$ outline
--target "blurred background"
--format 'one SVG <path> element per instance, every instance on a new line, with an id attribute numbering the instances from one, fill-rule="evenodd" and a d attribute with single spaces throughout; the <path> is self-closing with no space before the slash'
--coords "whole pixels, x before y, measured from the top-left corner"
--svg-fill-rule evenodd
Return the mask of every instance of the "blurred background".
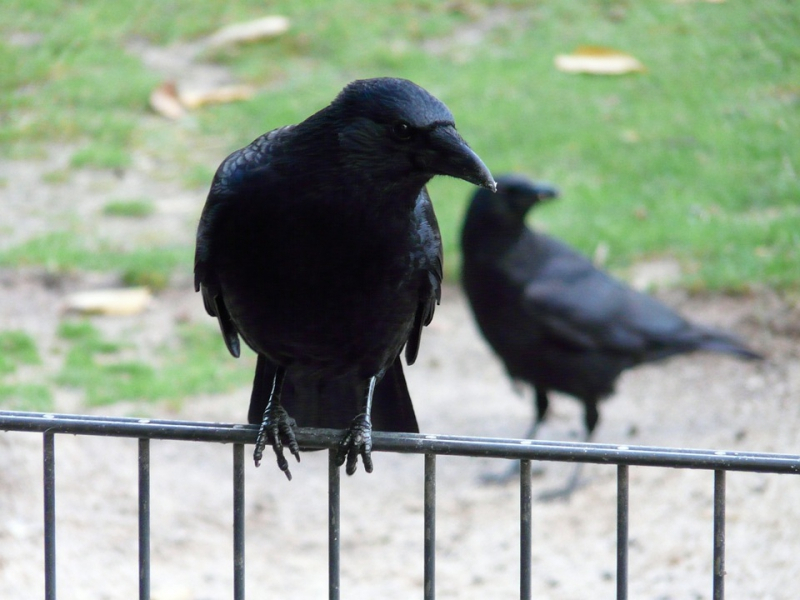
<path id="1" fill-rule="evenodd" d="M 794 1 L 677 0 L 407 1 L 206 1 L 4 0 L 0 13 L 0 408 L 244 421 L 254 363 L 252 354 L 233 361 L 192 287 L 194 232 L 213 173 L 225 155 L 272 128 L 299 121 L 326 105 L 352 79 L 389 75 L 413 80 L 449 105 L 460 132 L 495 174 L 519 172 L 560 187 L 562 198 L 534 212 L 531 225 L 562 238 L 614 273 L 707 323 L 735 329 L 771 358 L 762 368 L 702 359 L 643 369 L 625 380 L 601 424 L 598 441 L 798 452 L 800 198 L 800 12 Z M 439 177 L 429 185 L 445 241 L 445 301 L 423 338 L 421 360 L 407 373 L 423 431 L 517 437 L 530 417 L 531 405 L 514 397 L 500 367 L 478 337 L 457 288 L 461 221 L 472 187 Z M 135 441 L 93 439 L 84 445 L 65 440 L 58 449 L 75 470 L 60 476 L 63 598 L 126 598 L 135 595 Z M 231 468 L 227 449 L 154 444 L 154 558 L 154 597 L 169 600 L 217 598 L 228 595 L 229 489 L 215 490 Z M 342 482 L 352 502 L 344 515 L 345 589 L 359 597 L 409 598 L 421 590 L 421 459 L 380 455 L 374 473 Z M 710 485 L 704 474 L 632 470 L 632 595 L 644 598 L 707 598 L 710 585 Z M 325 594 L 324 455 L 311 454 L 289 487 L 271 464 L 248 479 L 249 540 L 264 556 L 247 573 L 254 593 L 267 585 L 284 597 Z M 516 591 L 516 490 L 477 487 L 485 461 L 461 461 L 441 478 L 440 597 L 511 597 Z M 576 495 L 573 504 L 537 507 L 535 554 L 538 597 L 583 598 L 613 595 L 614 473 L 597 467 L 588 474 L 606 484 Z M 797 598 L 797 480 L 731 475 L 730 533 L 729 580 L 742 597 Z M 37 435 L 0 435 L 0 491 L 0 564 L 0 597 L 29 599 L 41 589 L 40 447 Z M 581 430 L 577 403 L 565 401 L 552 411 L 562 439 Z M 87 481 L 98 495 L 87 501 Z"/>
<path id="2" fill-rule="evenodd" d="M 10 1 L 4 4 L 1 21 L 0 166 L 0 266 L 5 280 L 36 272 L 55 287 L 75 275 L 99 280 L 77 287 L 144 286 L 157 296 L 168 289 L 189 288 L 195 224 L 216 165 L 230 152 L 271 128 L 300 120 L 325 105 L 351 79 L 389 75 L 412 79 L 443 100 L 453 111 L 460 131 L 496 174 L 515 170 L 560 186 L 564 200 L 536 212 L 537 225 L 567 240 L 608 268 L 645 286 L 670 285 L 690 290 L 746 294 L 762 288 L 795 294 L 800 244 L 798 162 L 800 155 L 800 14 L 790 1 L 770 0 L 753 5 L 720 1 L 385 2 L 379 10 L 363 2 L 136 2 L 120 5 L 92 2 Z M 91 405 L 125 397 L 179 399 L 182 394 L 220 389 L 243 381 L 206 330 L 183 325 L 173 344 L 197 355 L 186 361 L 200 371 L 191 383 L 170 390 L 177 355 L 147 361 L 124 349 L 125 340 L 105 338 L 93 324 L 68 317 L 58 322 L 52 338 L 71 370 L 34 368 L 51 349 L 22 329 L 1 332 L 0 404 L 48 409 L 55 385 L 80 390 Z M 430 185 L 445 240 L 447 281 L 455 282 L 459 271 L 458 233 L 469 189 L 464 183 L 439 179 Z M 212 353 L 215 369 L 202 369 L 203 357 Z M 652 267 L 637 280 L 641 263 Z"/>

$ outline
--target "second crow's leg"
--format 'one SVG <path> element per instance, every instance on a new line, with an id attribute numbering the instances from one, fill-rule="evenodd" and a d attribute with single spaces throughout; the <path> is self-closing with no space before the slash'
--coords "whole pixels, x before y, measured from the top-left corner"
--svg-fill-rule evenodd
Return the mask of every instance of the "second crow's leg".
<path id="1" fill-rule="evenodd" d="M 549 501 L 559 499 L 568 499 L 572 493 L 587 483 L 581 480 L 581 475 L 584 463 L 579 462 L 575 466 L 571 475 L 565 486 L 544 492 L 539 495 L 538 499 L 542 501 Z M 586 428 L 586 433 L 583 441 L 590 442 L 599 419 L 599 414 L 597 408 L 597 399 L 592 399 L 586 402 L 584 419 Z"/>
<path id="2" fill-rule="evenodd" d="M 549 406 L 549 400 L 546 389 L 542 388 L 534 388 L 535 392 L 535 404 L 536 406 L 534 418 L 528 431 L 524 438 L 534 440 L 545 417 Z M 508 469 L 500 473 L 485 473 L 480 476 L 480 480 L 484 483 L 489 484 L 505 484 L 516 479 L 519 473 L 519 462 L 515 460 Z M 544 471 L 540 463 L 537 462 L 532 468 L 532 475 L 540 476 Z"/>

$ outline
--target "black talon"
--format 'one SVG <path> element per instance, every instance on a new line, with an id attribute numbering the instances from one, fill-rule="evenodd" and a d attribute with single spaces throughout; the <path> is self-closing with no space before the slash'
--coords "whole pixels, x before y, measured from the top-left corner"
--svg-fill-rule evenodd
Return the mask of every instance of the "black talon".
<path id="1" fill-rule="evenodd" d="M 371 433 L 372 429 L 371 418 L 365 413 L 361 413 L 354 418 L 347 433 L 339 444 L 336 460 L 337 466 L 347 463 L 345 468 L 347 475 L 353 475 L 357 469 L 358 456 L 360 455 L 364 464 L 365 471 L 369 473 L 373 472 L 373 465 L 371 457 L 372 443 Z"/>
<path id="2" fill-rule="evenodd" d="M 260 466 L 263 452 L 268 442 L 271 445 L 275 453 L 278 466 L 286 475 L 290 481 L 292 478 L 288 463 L 283 453 L 284 443 L 299 462 L 300 461 L 299 448 L 294 432 L 295 422 L 280 404 L 280 396 L 285 372 L 284 368 L 278 368 L 273 379 L 273 385 L 269 400 L 264 410 L 263 416 L 257 438 L 253 456 L 256 467 Z"/>
<path id="3" fill-rule="evenodd" d="M 271 445 L 275 453 L 279 468 L 286 474 L 288 479 L 291 480 L 288 462 L 282 452 L 285 445 L 294 457 L 300 462 L 299 448 L 294 432 L 295 422 L 282 407 L 278 406 L 268 406 L 265 412 L 257 438 L 254 453 L 255 466 L 259 467 L 267 442 Z"/>

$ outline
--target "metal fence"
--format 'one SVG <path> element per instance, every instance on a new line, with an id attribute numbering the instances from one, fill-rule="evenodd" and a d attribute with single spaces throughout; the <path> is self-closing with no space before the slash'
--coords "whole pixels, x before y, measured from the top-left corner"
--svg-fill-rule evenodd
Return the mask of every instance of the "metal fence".
<path id="1" fill-rule="evenodd" d="M 648 466 L 714 470 L 713 515 L 713 563 L 712 584 L 714 600 L 724 599 L 725 553 L 725 511 L 726 471 L 800 474 L 800 455 L 618 445 L 374 432 L 373 451 L 424 454 L 424 600 L 435 599 L 436 521 L 436 455 L 515 459 L 520 461 L 520 599 L 531 599 L 532 488 L 531 483 L 531 460 L 541 460 L 608 464 L 617 465 L 617 530 L 616 597 L 621 600 L 627 599 L 628 577 L 628 466 Z M 229 443 L 233 445 L 233 541 L 234 599 L 241 600 L 245 598 L 244 463 L 244 445 L 255 442 L 257 427 L 247 425 L 5 411 L 0 411 L 0 430 L 43 433 L 44 498 L 45 599 L 56 599 L 56 553 L 55 434 L 64 434 L 139 438 L 138 476 L 139 599 L 150 599 L 150 439 Z M 335 450 L 342 432 L 323 429 L 297 429 L 297 440 L 302 447 L 329 450 L 328 488 L 329 526 L 329 599 L 339 599 L 340 535 L 340 473 L 334 462 Z"/>

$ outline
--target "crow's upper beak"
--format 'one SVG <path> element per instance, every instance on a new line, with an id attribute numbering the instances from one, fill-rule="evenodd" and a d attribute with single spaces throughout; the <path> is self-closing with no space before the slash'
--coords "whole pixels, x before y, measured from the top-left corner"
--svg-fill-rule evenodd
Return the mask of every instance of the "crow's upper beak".
<path id="1" fill-rule="evenodd" d="M 437 127 L 429 133 L 430 145 L 430 151 L 424 158 L 424 168 L 435 174 L 446 175 L 458 178 L 488 189 L 495 193 L 496 183 L 489 170 L 478 156 L 461 137 L 453 126 L 446 125 Z"/>
<path id="2" fill-rule="evenodd" d="M 533 192 L 535 193 L 539 200 L 555 199 L 559 197 L 560 195 L 558 188 L 546 183 L 540 183 L 538 182 L 533 185 Z"/>

